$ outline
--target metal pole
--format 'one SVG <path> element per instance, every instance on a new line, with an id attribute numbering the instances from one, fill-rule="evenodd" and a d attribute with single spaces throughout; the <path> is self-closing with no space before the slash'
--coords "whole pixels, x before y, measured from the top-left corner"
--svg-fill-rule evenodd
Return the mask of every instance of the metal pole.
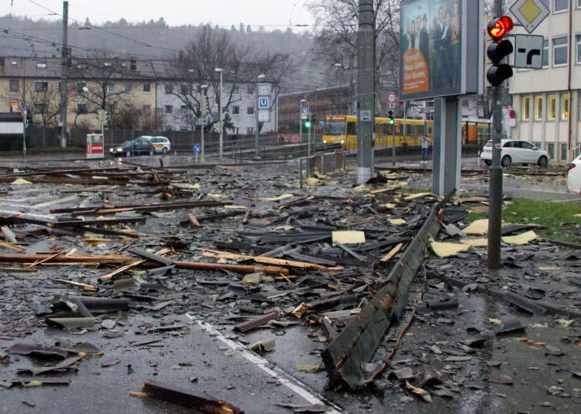
<path id="1" fill-rule="evenodd" d="M 258 157 L 259 153 L 259 135 L 260 137 L 259 124 L 258 107 L 259 101 L 258 103 L 259 98 L 258 83 L 256 85 L 256 96 L 255 117 L 255 124 L 256 128 L 255 133 L 255 156 Z"/>
<path id="2" fill-rule="evenodd" d="M 396 126 L 394 125 L 391 126 L 392 132 L 391 152 L 392 154 L 392 164 L 395 168 L 396 164 L 396 141 L 395 143 L 396 135 Z"/>
<path id="3" fill-rule="evenodd" d="M 374 167 L 373 136 L 375 120 L 375 23 L 373 0 L 359 0 L 358 60 L 358 87 L 357 91 L 358 113 L 358 172 L 357 176 L 359 184 L 364 184 L 372 177 Z"/>
<path id="4" fill-rule="evenodd" d="M 67 148 L 67 127 L 68 119 L 67 121 L 68 109 L 68 87 L 67 83 L 68 73 L 68 21 L 69 5 L 68 1 L 63 1 L 63 23 L 62 46 L 62 61 L 61 86 L 61 119 L 62 123 L 61 134 L 61 148 Z"/>
<path id="5" fill-rule="evenodd" d="M 26 156 L 27 154 L 26 131 L 27 127 L 27 110 L 23 111 L 23 156 Z"/>
<path id="6" fill-rule="evenodd" d="M 223 119 L 223 105 L 222 101 L 223 95 L 223 71 L 221 71 L 220 74 L 220 94 L 219 105 L 220 127 L 219 150 L 219 158 L 221 162 L 223 159 L 223 141 L 224 135 L 223 137 L 224 132 Z"/>
<path id="7" fill-rule="evenodd" d="M 202 121 L 201 130 L 201 159 L 203 163 L 205 160 L 205 120 Z"/>
<path id="8" fill-rule="evenodd" d="M 308 157 L 310 158 L 312 154 L 312 131 L 313 127 L 312 122 L 312 116 L 309 112 L 309 123 L 310 127 L 307 132 L 308 134 Z"/>
<path id="9" fill-rule="evenodd" d="M 501 251 L 501 237 L 502 215 L 503 189 L 503 179 L 501 162 L 502 112 L 502 100 L 503 86 L 501 85 L 493 88 L 493 122 L 494 126 L 493 130 L 492 139 L 493 146 L 492 153 L 492 163 L 490 169 L 490 184 L 489 192 L 490 196 L 489 217 L 488 242 L 488 268 L 493 270 L 502 268 Z M 497 17 L 503 16 L 503 0 L 495 0 L 495 7 L 494 11 Z"/>

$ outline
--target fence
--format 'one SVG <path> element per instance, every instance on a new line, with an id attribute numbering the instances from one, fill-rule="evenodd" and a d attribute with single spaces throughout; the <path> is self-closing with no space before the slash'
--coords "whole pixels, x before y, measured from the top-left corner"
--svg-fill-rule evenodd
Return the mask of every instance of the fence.
<path id="1" fill-rule="evenodd" d="M 172 145 L 172 150 L 181 153 L 192 153 L 194 144 L 201 144 L 201 131 L 151 131 L 119 130 L 105 130 L 105 151 L 109 152 L 110 148 L 121 145 L 126 141 L 141 136 L 163 136 L 168 138 Z M 60 151 L 60 128 L 29 127 L 26 131 L 26 148 L 28 152 Z M 255 136 L 241 136 L 224 134 L 224 152 L 241 152 L 255 147 Z M 86 135 L 95 131 L 74 128 L 69 131 L 67 146 L 71 151 L 84 152 L 86 147 Z M 22 135 L 8 135 L 0 137 L 0 152 L 22 152 L 24 148 L 24 141 Z M 283 139 L 276 134 L 260 135 L 259 147 L 263 148 L 284 143 Z M 207 153 L 217 153 L 219 149 L 219 135 L 215 133 L 206 133 L 205 140 Z"/>

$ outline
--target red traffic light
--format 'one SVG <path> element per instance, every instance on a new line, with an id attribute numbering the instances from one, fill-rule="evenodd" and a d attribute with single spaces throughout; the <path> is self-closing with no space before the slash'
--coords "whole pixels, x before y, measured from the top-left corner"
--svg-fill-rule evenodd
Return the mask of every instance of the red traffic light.
<path id="1" fill-rule="evenodd" d="M 514 28 L 514 23 L 512 19 L 508 16 L 503 16 L 494 20 L 489 23 L 487 29 L 488 33 L 493 40 L 497 42 L 499 41 Z"/>

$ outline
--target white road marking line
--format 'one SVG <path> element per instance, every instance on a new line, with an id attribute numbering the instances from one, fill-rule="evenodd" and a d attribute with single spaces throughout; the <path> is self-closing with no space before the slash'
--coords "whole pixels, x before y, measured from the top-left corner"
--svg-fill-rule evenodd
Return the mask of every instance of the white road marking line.
<path id="1" fill-rule="evenodd" d="M 272 364 L 268 361 L 247 350 L 243 345 L 231 340 L 227 338 L 213 326 L 197 318 L 193 314 L 186 313 L 187 317 L 205 331 L 222 342 L 232 350 L 237 352 L 249 362 L 255 365 L 269 376 L 278 381 L 310 404 L 315 405 L 320 405 L 329 406 L 329 410 L 324 414 L 342 414 L 342 410 L 322 397 L 308 390 L 306 386 L 299 381 L 278 368 L 272 368 L 268 366 Z"/>

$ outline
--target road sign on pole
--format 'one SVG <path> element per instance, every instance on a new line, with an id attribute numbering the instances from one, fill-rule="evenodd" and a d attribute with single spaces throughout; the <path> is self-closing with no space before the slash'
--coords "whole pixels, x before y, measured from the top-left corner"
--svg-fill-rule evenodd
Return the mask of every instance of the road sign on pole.
<path id="1" fill-rule="evenodd" d="M 514 47 L 514 62 L 512 66 L 516 68 L 533 69 L 542 69 L 543 65 L 544 36 L 528 35 L 515 35 L 512 39 Z"/>
<path id="2" fill-rule="evenodd" d="M 258 99 L 258 109 L 262 110 L 266 110 L 270 109 L 270 96 L 259 96 Z"/>
<path id="3" fill-rule="evenodd" d="M 522 24 L 525 29 L 528 33 L 532 33 L 550 14 L 550 10 L 543 0 L 518 0 L 510 7 L 510 11 L 520 24 Z"/>

